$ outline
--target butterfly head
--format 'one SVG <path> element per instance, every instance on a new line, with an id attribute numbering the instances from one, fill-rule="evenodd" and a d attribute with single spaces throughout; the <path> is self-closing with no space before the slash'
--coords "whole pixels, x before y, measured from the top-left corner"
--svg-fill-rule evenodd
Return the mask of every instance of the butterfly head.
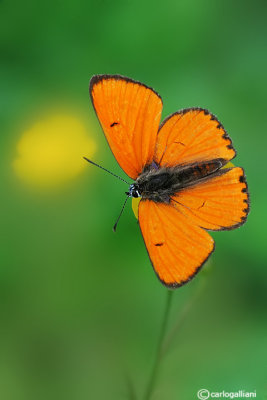
<path id="1" fill-rule="evenodd" d="M 129 190 L 126 194 L 128 197 L 135 197 L 133 198 L 141 197 L 139 186 L 135 183 L 130 185 Z"/>

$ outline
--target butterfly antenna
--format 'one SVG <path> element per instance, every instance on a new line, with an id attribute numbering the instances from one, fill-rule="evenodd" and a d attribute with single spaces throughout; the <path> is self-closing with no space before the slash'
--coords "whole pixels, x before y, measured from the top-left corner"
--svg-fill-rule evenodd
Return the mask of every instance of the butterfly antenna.
<path id="1" fill-rule="evenodd" d="M 130 196 L 129 195 L 127 196 L 122 208 L 120 213 L 118 217 L 116 222 L 113 227 L 113 231 L 116 232 L 117 225 L 120 218 L 124 209 L 128 199 L 129 199 Z"/>
<path id="2" fill-rule="evenodd" d="M 115 174 L 103 167 L 99 165 L 85 157 L 83 157 L 85 160 L 94 165 L 102 169 L 112 175 L 124 182 L 128 184 L 129 185 L 131 184 L 129 183 L 125 180 L 119 176 Z"/>

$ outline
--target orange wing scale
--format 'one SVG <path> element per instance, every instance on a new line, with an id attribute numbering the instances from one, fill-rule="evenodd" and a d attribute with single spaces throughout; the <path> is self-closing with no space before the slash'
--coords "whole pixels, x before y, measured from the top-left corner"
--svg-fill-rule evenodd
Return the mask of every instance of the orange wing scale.
<path id="1" fill-rule="evenodd" d="M 191 279 L 195 275 L 214 249 L 214 241 L 208 233 L 194 224 L 174 207 L 170 205 L 162 203 L 158 203 L 148 200 L 141 200 L 139 206 L 139 223 L 146 247 L 155 271 L 159 278 L 166 286 L 174 288 L 182 285 Z"/>
<path id="2" fill-rule="evenodd" d="M 249 203 L 247 188 L 243 169 L 238 167 L 227 170 L 222 170 L 222 175 L 212 178 L 201 184 L 183 190 L 173 197 L 173 205 L 182 213 L 187 217 L 191 224 L 195 224 L 209 230 L 226 230 L 233 229 L 243 224 L 246 220 L 249 209 L 248 203 Z"/>
<path id="3" fill-rule="evenodd" d="M 90 85 L 90 92 L 93 104 L 98 117 L 108 142 L 115 157 L 120 166 L 132 179 L 136 179 L 146 165 L 152 163 L 160 119 L 162 110 L 162 101 L 159 95 L 152 89 L 138 82 L 116 75 L 113 76 L 99 75 L 92 78 Z"/>
<path id="4" fill-rule="evenodd" d="M 207 161 L 218 158 L 224 159 L 228 161 L 235 157 L 235 150 L 233 149 L 231 140 L 224 129 L 221 123 L 217 120 L 215 116 L 205 109 L 197 108 L 192 108 L 179 111 L 168 117 L 161 125 L 158 135 L 154 160 L 161 166 L 174 166 L 178 164 L 184 164 L 201 161 Z"/>

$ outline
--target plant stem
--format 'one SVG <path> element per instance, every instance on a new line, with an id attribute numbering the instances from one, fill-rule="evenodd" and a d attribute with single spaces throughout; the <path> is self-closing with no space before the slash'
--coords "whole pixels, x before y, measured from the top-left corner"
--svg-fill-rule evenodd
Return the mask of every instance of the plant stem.
<path id="1" fill-rule="evenodd" d="M 131 400 L 136 400 L 137 398 L 137 397 L 134 386 L 133 382 L 131 378 L 127 373 L 126 375 L 126 379 L 128 392 L 129 398 Z"/>
<path id="2" fill-rule="evenodd" d="M 162 345 L 161 353 L 160 356 L 163 357 L 165 356 L 169 349 L 171 344 L 179 331 L 181 326 L 192 307 L 195 303 L 196 301 L 202 293 L 205 286 L 205 282 L 203 280 L 198 286 L 198 287 L 194 294 L 191 298 L 189 302 L 186 303 L 181 311 L 176 323 L 169 333 L 165 338 L 164 342 Z"/>
<path id="3" fill-rule="evenodd" d="M 166 331 L 168 319 L 169 314 L 171 306 L 171 302 L 173 295 L 173 291 L 168 289 L 167 294 L 167 299 L 163 317 L 160 333 L 158 345 L 157 347 L 155 359 L 151 373 L 150 378 L 148 382 L 147 388 L 145 393 L 144 400 L 149 400 L 151 397 L 154 387 L 158 371 L 160 363 L 161 356 L 163 343 Z"/>

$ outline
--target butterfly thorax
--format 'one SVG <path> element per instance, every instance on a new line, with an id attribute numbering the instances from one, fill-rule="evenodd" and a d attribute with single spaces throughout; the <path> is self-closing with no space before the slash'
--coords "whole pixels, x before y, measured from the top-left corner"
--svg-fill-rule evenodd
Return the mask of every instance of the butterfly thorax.
<path id="1" fill-rule="evenodd" d="M 158 167 L 154 162 L 150 165 L 145 167 L 143 171 L 136 180 L 134 184 L 130 185 L 129 191 L 128 193 L 130 197 L 140 197 L 158 202 L 169 203 L 172 196 L 176 194 L 181 190 L 201 182 L 217 175 L 223 174 L 225 170 L 220 170 L 221 167 L 227 163 L 222 159 L 216 159 L 210 161 L 184 165 L 178 165 L 174 167 Z"/>

